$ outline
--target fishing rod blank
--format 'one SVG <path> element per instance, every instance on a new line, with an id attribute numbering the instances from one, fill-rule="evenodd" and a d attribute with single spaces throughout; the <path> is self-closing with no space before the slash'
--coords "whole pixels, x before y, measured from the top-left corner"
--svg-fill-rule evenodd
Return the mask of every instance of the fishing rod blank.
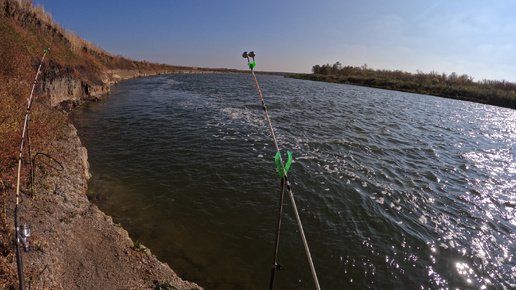
<path id="1" fill-rule="evenodd" d="M 249 67 L 253 76 L 260 98 L 262 105 L 276 149 L 276 164 L 279 172 L 282 179 L 279 212 L 279 219 L 277 227 L 276 240 L 274 255 L 274 261 L 272 267 L 271 274 L 270 289 L 272 289 L 274 280 L 274 274 L 276 269 L 280 269 L 281 265 L 277 263 L 277 258 L 282 208 L 284 186 L 286 186 L 293 207 L 294 213 L 302 240 L 314 281 L 317 290 L 321 290 L 319 283 L 308 245 L 304 232 L 300 217 L 297 208 L 291 186 L 287 176 L 287 172 L 292 161 L 291 153 L 287 151 L 289 158 L 287 164 L 284 165 L 279 148 L 269 116 L 266 107 L 264 100 L 262 95 L 254 72 L 254 68 L 256 65 L 255 58 L 256 54 L 252 51 L 248 53 L 245 51 L 242 55 L 243 58 L 247 58 Z M 249 61 L 252 57 L 253 62 Z"/>
<path id="2" fill-rule="evenodd" d="M 50 48 L 44 50 L 44 53 L 38 68 L 33 84 L 30 96 L 29 96 L 22 133 L 20 149 L 18 161 L 17 181 L 16 196 L 15 219 L 15 230 L 16 248 L 17 262 L 19 281 L 20 285 L 20 289 L 24 290 L 25 288 L 24 278 L 23 271 L 23 262 L 20 249 L 20 243 L 23 243 L 24 250 L 28 251 L 28 246 L 29 244 L 28 239 L 30 236 L 30 229 L 27 225 L 23 225 L 20 232 L 19 217 L 20 191 L 20 180 L 23 150 L 25 134 L 28 133 L 28 127 L 29 117 L 31 106 L 33 102 L 33 95 L 39 74 L 40 74 L 42 64 L 46 55 Z"/>

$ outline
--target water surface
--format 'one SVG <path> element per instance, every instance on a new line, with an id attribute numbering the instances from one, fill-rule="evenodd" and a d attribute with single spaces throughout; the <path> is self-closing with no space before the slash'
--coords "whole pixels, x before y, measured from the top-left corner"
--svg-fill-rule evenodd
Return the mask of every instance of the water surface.
<path id="1" fill-rule="evenodd" d="M 458 288 L 463 289 L 516 288 L 516 208 L 516 111 L 485 105 L 393 91 L 265 76 L 257 76 L 282 151 L 292 151 L 294 159 L 289 175 L 321 286 L 325 289 L 415 289 Z M 156 76 L 126 81 L 116 86 L 108 99 L 86 106 L 79 111 L 74 121 L 88 150 L 92 176 L 88 194 L 98 205 L 162 260 L 166 262 L 183 278 L 197 282 L 207 289 L 263 289 L 268 287 L 273 250 L 280 180 L 274 164 L 275 152 L 252 75 L 199 75 Z M 278 258 L 284 269 L 276 273 L 275 289 L 315 289 L 290 203 L 286 198 Z"/>

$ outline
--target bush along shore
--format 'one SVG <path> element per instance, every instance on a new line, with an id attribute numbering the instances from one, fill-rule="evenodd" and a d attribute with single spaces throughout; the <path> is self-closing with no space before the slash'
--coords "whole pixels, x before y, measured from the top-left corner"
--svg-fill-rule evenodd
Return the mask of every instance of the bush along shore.
<path id="1" fill-rule="evenodd" d="M 110 91 L 110 87 L 125 79 L 158 74 L 179 73 L 235 73 L 235 70 L 180 67 L 133 60 L 110 54 L 82 39 L 53 22 L 51 16 L 41 7 L 33 6 L 32 1 L 12 0 L 0 0 L 0 209 L 0 289 L 19 289 L 15 246 L 14 212 L 16 200 L 18 157 L 28 98 L 45 48 L 51 48 L 42 64 L 35 90 L 29 118 L 30 134 L 26 134 L 21 166 L 19 216 L 20 224 L 31 225 L 29 251 L 22 253 L 23 261 L 24 284 L 29 289 L 203 289 L 197 284 L 185 281 L 178 277 L 168 265 L 161 262 L 143 245 L 136 241 L 132 241 L 127 232 L 88 200 L 86 196 L 87 182 L 90 177 L 87 154 L 69 118 L 69 111 L 85 102 L 102 99 Z"/>
<path id="2" fill-rule="evenodd" d="M 371 69 L 364 65 L 360 67 L 344 66 L 339 62 L 334 63 L 336 64 L 316 65 L 312 68 L 313 74 L 295 74 L 289 76 L 294 78 L 355 85 L 417 93 L 487 104 L 516 109 L 516 84 L 502 80 L 503 81 L 490 80 L 474 81 L 472 77 L 466 74 L 460 75 L 456 73 L 452 73 L 448 75 L 435 72 L 425 73 L 418 71 L 414 74 L 397 70 L 396 71 Z"/>

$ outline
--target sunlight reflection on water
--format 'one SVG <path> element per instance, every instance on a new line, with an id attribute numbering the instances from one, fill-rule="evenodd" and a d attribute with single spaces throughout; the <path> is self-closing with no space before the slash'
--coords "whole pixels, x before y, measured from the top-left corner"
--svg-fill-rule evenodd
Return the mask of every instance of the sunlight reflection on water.
<path id="1" fill-rule="evenodd" d="M 516 111 L 471 103 L 397 92 L 259 76 L 280 147 L 293 151 L 292 182 L 323 289 L 330 289 L 507 288 L 516 287 L 516 235 Z M 116 86 L 113 97 L 92 106 L 91 113 L 86 110 L 78 127 L 82 139 L 87 141 L 92 171 L 89 194 L 103 196 L 98 205 L 170 264 L 179 272 L 211 289 L 259 289 L 267 278 L 269 262 L 263 253 L 268 253 L 275 218 L 277 185 L 272 145 L 253 85 L 246 76 L 171 75 L 135 80 Z M 286 208 L 282 262 L 296 271 L 282 271 L 278 286 L 284 289 L 312 289 L 307 268 L 292 217 Z"/>

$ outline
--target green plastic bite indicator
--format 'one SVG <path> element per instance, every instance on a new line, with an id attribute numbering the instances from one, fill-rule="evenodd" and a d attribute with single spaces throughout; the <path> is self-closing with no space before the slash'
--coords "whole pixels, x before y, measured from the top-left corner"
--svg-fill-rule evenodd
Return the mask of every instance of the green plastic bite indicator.
<path id="1" fill-rule="evenodd" d="M 249 54 L 246 50 L 242 55 L 243 58 L 247 58 L 248 62 L 248 65 L 251 70 L 253 70 L 256 64 L 254 57 L 257 55 L 254 52 L 254 51 L 249 52 Z M 250 60 L 250 57 L 253 58 L 253 62 L 251 64 Z"/>
<path id="2" fill-rule="evenodd" d="M 284 168 L 285 171 L 282 170 L 282 167 L 280 161 L 280 153 L 278 152 L 276 153 L 275 160 L 277 167 L 278 171 L 280 174 L 281 178 L 285 178 L 285 175 L 288 171 L 292 162 L 292 155 L 290 151 L 287 151 L 288 156 L 288 160 Z"/>

